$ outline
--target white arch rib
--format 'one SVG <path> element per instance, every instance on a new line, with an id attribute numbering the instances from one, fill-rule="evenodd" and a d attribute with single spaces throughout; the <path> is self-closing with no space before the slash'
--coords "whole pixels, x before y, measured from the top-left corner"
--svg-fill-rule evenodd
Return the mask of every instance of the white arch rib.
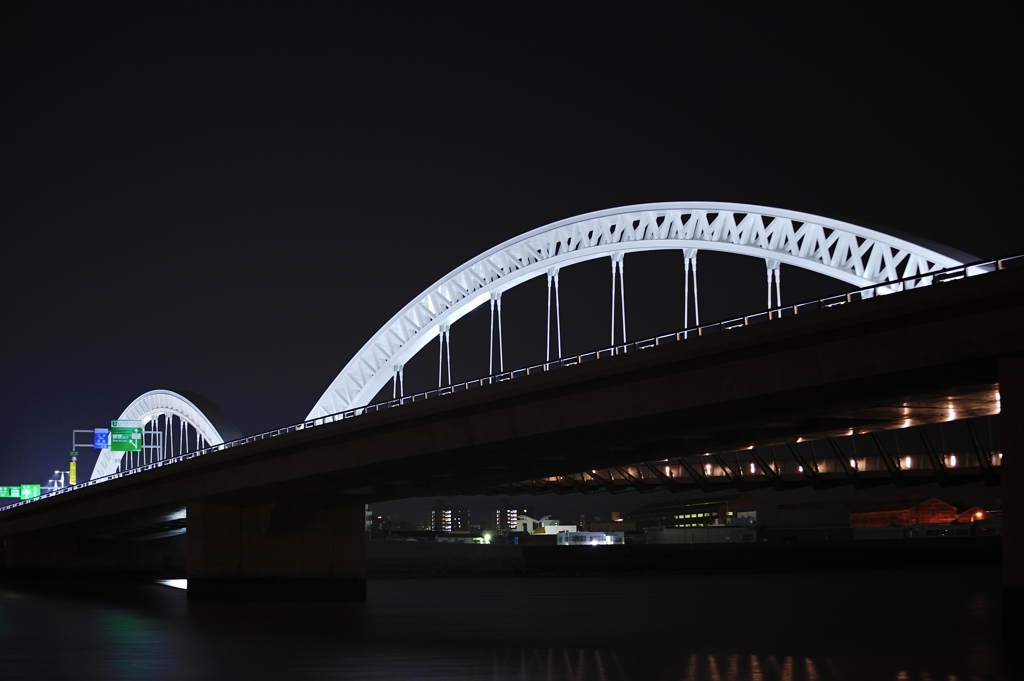
<path id="1" fill-rule="evenodd" d="M 909 241 L 857 225 L 800 212 L 743 204 L 707 202 L 675 202 L 629 206 L 580 215 L 544 226 L 500 244 L 450 272 L 397 313 L 348 362 L 307 416 L 308 420 L 366 405 L 392 377 L 392 366 L 402 365 L 439 334 L 439 329 L 454 322 L 488 300 L 490 296 L 544 274 L 552 266 L 564 267 L 609 254 L 668 249 L 704 249 L 767 258 L 826 275 L 862 288 L 964 264 L 958 260 Z"/>
<path id="2" fill-rule="evenodd" d="M 217 429 L 196 405 L 180 394 L 167 390 L 152 390 L 138 397 L 123 411 L 117 420 L 139 420 L 145 423 L 162 414 L 166 414 L 176 416 L 190 425 L 211 445 L 221 444 L 225 441 Z M 125 453 L 102 449 L 90 479 L 94 479 L 116 473 Z"/>

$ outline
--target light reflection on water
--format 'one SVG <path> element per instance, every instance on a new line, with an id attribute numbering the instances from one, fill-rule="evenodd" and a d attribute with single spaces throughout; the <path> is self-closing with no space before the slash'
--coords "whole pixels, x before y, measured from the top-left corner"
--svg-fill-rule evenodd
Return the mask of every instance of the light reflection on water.
<path id="1" fill-rule="evenodd" d="M 999 570 L 976 568 L 959 570 L 763 575 L 661 576 L 612 578 L 371 580 L 366 603 L 187 603 L 184 591 L 156 585 L 41 587 L 0 587 L 0 678 L 107 679 L 455 679 L 498 681 L 788 681 L 882 679 L 917 681 L 963 681 L 1014 678 L 999 644 Z"/>
<path id="2" fill-rule="evenodd" d="M 771 655 L 760 658 L 756 655 L 742 656 L 737 654 L 700 656 L 692 653 L 682 659 L 671 677 L 686 681 L 718 681 L 746 679 L 753 681 L 823 681 L 842 677 L 829 661 L 817 662 L 811 658 L 796 659 L 789 655 L 781 660 Z M 495 654 L 493 679 L 541 678 L 594 679 L 613 681 L 638 678 L 636 674 L 631 674 L 614 651 L 603 654 L 601 650 L 585 651 L 556 650 L 551 647 L 546 650 L 519 648 L 518 659 L 509 664 L 509 657 L 515 657 L 515 651 L 506 651 L 506 659 L 500 664 Z"/>

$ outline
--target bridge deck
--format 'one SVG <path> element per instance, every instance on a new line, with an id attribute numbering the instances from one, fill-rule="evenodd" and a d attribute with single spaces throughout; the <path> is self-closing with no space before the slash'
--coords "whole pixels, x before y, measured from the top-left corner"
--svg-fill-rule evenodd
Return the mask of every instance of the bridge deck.
<path id="1" fill-rule="evenodd" d="M 719 333 L 384 411 L 255 442 L 0 511 L 0 536 L 59 526 L 96 533 L 126 517 L 167 516 L 191 501 L 245 505 L 284 502 L 347 505 L 411 496 L 492 492 L 517 483 L 672 459 L 897 428 L 998 414 L 998 360 L 1024 352 L 1024 267 Z M 876 474 L 822 471 L 818 483 L 874 481 Z M 809 482 L 786 473 L 783 483 Z M 736 476 L 741 483 L 762 484 L 752 478 Z M 970 468 L 950 475 L 971 477 Z"/>

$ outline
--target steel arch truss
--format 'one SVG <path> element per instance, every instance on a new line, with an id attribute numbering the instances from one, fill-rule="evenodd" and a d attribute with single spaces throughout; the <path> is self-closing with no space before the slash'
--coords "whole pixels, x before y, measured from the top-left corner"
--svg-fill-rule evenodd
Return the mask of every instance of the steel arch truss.
<path id="1" fill-rule="evenodd" d="M 222 444 L 225 439 L 206 414 L 190 400 L 179 393 L 168 390 L 152 390 L 138 397 L 123 411 L 117 420 L 139 420 L 145 424 L 161 415 L 173 416 L 190 425 L 210 445 Z M 109 449 L 103 449 L 99 455 L 90 479 L 95 479 L 118 472 L 125 452 L 113 452 Z"/>
<path id="2" fill-rule="evenodd" d="M 770 267 L 783 263 L 823 274 L 858 287 L 878 285 L 963 264 L 963 260 L 883 232 L 811 214 L 744 204 L 701 202 L 678 202 L 629 206 L 582 215 L 541 227 L 497 246 L 457 268 L 421 294 L 388 321 L 345 366 L 307 416 L 309 420 L 366 405 L 411 357 L 458 319 L 501 292 L 547 272 L 603 256 L 621 257 L 626 253 L 650 250 L 681 249 L 713 250 L 767 259 Z"/>

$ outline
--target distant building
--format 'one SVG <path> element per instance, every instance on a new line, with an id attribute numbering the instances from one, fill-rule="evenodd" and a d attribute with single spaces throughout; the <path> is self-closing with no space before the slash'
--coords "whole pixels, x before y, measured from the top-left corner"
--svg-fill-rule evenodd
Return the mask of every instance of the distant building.
<path id="1" fill-rule="evenodd" d="M 533 508 L 523 506 L 521 507 L 512 507 L 511 503 L 506 498 L 500 502 L 499 508 L 495 511 L 495 524 L 494 529 L 499 532 L 512 532 L 517 531 L 520 517 L 535 517 L 536 514 Z"/>
<path id="2" fill-rule="evenodd" d="M 627 517 L 644 531 L 644 541 L 649 544 L 837 541 L 944 537 L 997 536 L 1001 534 L 1001 514 L 970 504 L 955 505 L 925 494 L 831 500 L 771 505 L 751 494 L 732 494 L 650 504 L 631 512 Z M 616 523 L 590 523 L 590 530 L 625 529 L 626 522 Z"/>
<path id="3" fill-rule="evenodd" d="M 371 529 L 374 531 L 421 531 L 428 532 L 430 528 L 426 525 L 405 521 L 394 515 L 378 515 L 373 515 Z"/>
<path id="4" fill-rule="evenodd" d="M 722 526 L 741 520 L 749 524 L 753 523 L 757 511 L 767 507 L 767 502 L 751 494 L 740 493 L 707 497 L 696 497 L 692 499 L 653 503 L 636 509 L 627 515 L 627 520 L 634 523 L 637 530 L 652 527 L 685 528 L 693 528 L 717 525 Z"/>
<path id="5" fill-rule="evenodd" d="M 586 525 L 585 529 L 594 532 L 631 532 L 636 530 L 636 523 L 632 521 L 619 520 L 610 522 L 592 522 Z"/>
<path id="6" fill-rule="evenodd" d="M 907 527 L 923 525 L 947 525 L 958 521 L 960 515 L 955 506 L 932 496 L 918 494 L 895 497 L 886 497 L 844 502 L 849 511 L 850 528 L 868 528 Z"/>
<path id="7" fill-rule="evenodd" d="M 461 506 L 446 506 L 442 500 L 438 499 L 431 512 L 430 521 L 430 531 L 435 532 L 444 532 L 449 533 L 470 531 L 470 514 L 468 508 Z"/>
<path id="8" fill-rule="evenodd" d="M 756 518 L 760 540 L 766 542 L 847 541 L 853 538 L 850 526 L 849 511 L 843 503 L 829 500 L 821 500 L 816 502 L 789 504 L 782 504 L 757 511 Z"/>
<path id="9" fill-rule="evenodd" d="M 968 506 L 958 506 L 957 510 L 958 516 L 958 522 L 963 523 L 974 523 L 989 520 L 991 517 L 991 513 L 978 506 L 970 505 Z"/>
<path id="10" fill-rule="evenodd" d="M 701 527 L 678 528 L 666 527 L 649 527 L 644 530 L 646 544 L 692 544 L 757 542 L 757 527 L 749 527 L 722 525 L 708 525 Z"/>
<path id="11" fill-rule="evenodd" d="M 538 520 L 524 515 L 519 517 L 516 531 L 530 534 L 545 535 L 556 535 L 561 532 L 567 532 L 574 533 L 578 531 L 576 525 L 562 525 L 559 520 L 550 518 L 550 516 L 545 516 Z"/>
<path id="12" fill-rule="evenodd" d="M 625 537 L 623 532 L 585 532 L 559 531 L 557 534 L 557 545 L 577 545 L 588 546 L 621 545 L 625 545 Z"/>

